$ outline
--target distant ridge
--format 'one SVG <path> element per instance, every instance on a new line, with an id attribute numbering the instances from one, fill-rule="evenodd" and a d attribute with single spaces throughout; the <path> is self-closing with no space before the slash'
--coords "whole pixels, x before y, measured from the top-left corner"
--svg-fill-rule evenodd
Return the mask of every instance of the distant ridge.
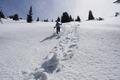
<path id="1" fill-rule="evenodd" d="M 112 3 L 120 3 L 120 0 L 116 0 L 118 1 L 116 1 Z"/>

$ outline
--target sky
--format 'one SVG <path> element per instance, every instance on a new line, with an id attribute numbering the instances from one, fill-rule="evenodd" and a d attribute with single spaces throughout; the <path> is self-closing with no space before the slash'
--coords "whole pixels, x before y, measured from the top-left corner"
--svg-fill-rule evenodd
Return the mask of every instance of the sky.
<path id="1" fill-rule="evenodd" d="M 57 16 L 61 16 L 63 12 L 67 11 L 70 14 L 75 18 L 76 16 L 80 16 L 82 19 L 86 19 L 88 15 L 88 11 L 91 10 L 92 10 L 95 17 L 108 17 L 112 15 L 119 10 L 120 6 L 119 7 L 112 3 L 116 0 L 0 0 L 0 7 L 7 16 L 12 15 L 16 13 L 18 13 L 21 17 L 26 18 L 26 16 L 28 13 L 29 7 L 32 6 L 33 8 L 33 16 L 35 20 L 38 17 L 40 17 L 41 21 L 42 19 L 46 19 L 48 18 L 49 20 L 56 19 Z"/>

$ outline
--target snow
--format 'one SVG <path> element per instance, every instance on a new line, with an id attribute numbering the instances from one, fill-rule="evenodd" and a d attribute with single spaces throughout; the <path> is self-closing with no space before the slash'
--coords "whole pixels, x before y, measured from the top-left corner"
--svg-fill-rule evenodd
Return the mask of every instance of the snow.
<path id="1" fill-rule="evenodd" d="M 29 69 L 35 69 L 36 66 L 39 65 L 39 61 L 41 62 L 42 60 L 48 53 L 51 48 L 49 47 L 53 47 L 57 41 L 53 36 L 53 41 L 49 40 L 45 41 L 45 43 L 40 41 L 47 37 L 51 35 L 53 35 L 53 29 L 54 23 L 42 23 L 42 22 L 30 24 L 23 23 L 19 22 L 19 23 L 11 23 L 0 24 L 0 54 L 0 59 L 1 67 L 0 69 L 3 70 L 5 70 L 1 68 L 4 67 L 5 69 L 6 70 L 6 68 L 10 70 L 12 70 L 16 72 L 25 71 L 29 71 Z M 9 73 L 9 71 L 6 71 L 7 72 L 5 73 Z M 49 46 L 48 46 L 49 43 L 50 46 Z M 2 73 L 0 74 L 5 74 L 3 73 Z M 16 74 L 17 76 L 17 73 Z"/>
<path id="2" fill-rule="evenodd" d="M 40 22 L 26 23 L 24 20 L 15 22 L 9 19 L 3 19 L 3 24 L 0 23 L 0 80 L 119 80 L 120 78 L 120 35 L 120 16 L 116 17 L 112 17 L 104 19 L 106 20 L 100 21 L 84 21 L 80 23 L 75 22 L 67 23 L 62 25 L 61 33 L 59 35 L 55 34 L 55 30 L 54 29 L 55 23 L 53 22 Z"/>
<path id="3" fill-rule="evenodd" d="M 120 51 L 120 47 L 119 43 L 120 39 L 119 34 L 120 36 L 120 27 L 119 29 L 120 24 L 117 24 L 120 20 L 116 18 L 114 19 L 108 20 L 100 22 L 96 21 L 92 21 L 80 23 L 79 25 L 75 26 L 74 27 L 72 32 L 66 36 L 65 43 L 65 45 L 64 44 L 60 42 L 60 43 L 63 47 L 67 45 L 68 45 L 67 49 L 65 48 L 65 50 L 62 52 L 65 59 L 64 53 L 66 53 L 66 49 L 67 51 L 67 54 L 71 53 L 73 57 L 72 58 L 68 58 L 61 61 L 61 65 L 63 65 L 62 70 L 60 73 L 54 73 L 53 77 L 49 80 L 102 80 L 119 80 L 120 78 L 120 64 L 119 59 L 120 61 L 120 54 L 119 56 Z M 74 46 L 72 45 L 75 44 L 74 48 L 72 48 L 72 51 L 70 46 Z M 116 22 L 117 26 L 112 24 L 114 23 L 115 24 Z M 118 21 L 117 23 L 115 19 L 119 20 Z M 64 38 L 62 41 L 64 42 Z M 58 53 L 60 52 L 58 49 Z M 59 44 L 58 47 L 60 48 Z M 113 21 L 115 22 L 110 22 Z M 69 56 L 68 54 L 67 56 Z M 75 36 L 72 36 L 73 35 Z"/>

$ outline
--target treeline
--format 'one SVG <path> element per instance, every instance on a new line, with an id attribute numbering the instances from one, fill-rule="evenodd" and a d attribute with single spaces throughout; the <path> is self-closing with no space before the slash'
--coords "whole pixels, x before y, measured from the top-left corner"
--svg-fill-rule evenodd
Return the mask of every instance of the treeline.
<path id="1" fill-rule="evenodd" d="M 18 14 L 15 14 L 7 17 L 16 21 L 20 19 L 21 19 L 23 18 L 19 18 Z M 6 17 L 3 12 L 4 11 L 0 10 L 0 19 L 3 18 L 5 19 Z"/>
<path id="2" fill-rule="evenodd" d="M 80 22 L 81 20 L 79 16 L 76 16 L 78 17 L 74 20 L 74 18 L 66 12 L 63 12 L 62 16 L 57 18 L 57 20 L 56 21 L 64 23 L 74 21 L 76 21 Z"/>
<path id="3" fill-rule="evenodd" d="M 74 20 L 72 17 L 71 15 L 70 15 L 66 12 L 64 12 L 62 16 L 57 18 L 57 20 L 56 21 L 64 23 L 74 21 Z M 32 7 L 31 5 L 29 12 L 27 16 L 27 22 L 30 23 L 33 21 L 32 16 L 33 15 L 32 11 Z M 81 20 L 79 16 L 77 16 L 77 18 L 75 20 L 75 21 L 76 21 L 80 22 Z M 46 22 L 50 22 L 49 21 L 48 19 L 46 19 L 42 21 Z M 38 16 L 36 21 L 40 21 L 39 17 Z M 53 20 L 52 21 L 53 23 Z"/>
<path id="4" fill-rule="evenodd" d="M 73 16 L 71 15 L 67 12 L 63 12 L 63 13 L 60 17 L 56 17 L 58 18 L 54 21 L 56 21 L 63 23 L 74 21 L 79 22 L 81 22 L 81 20 L 80 16 L 78 16 L 75 18 L 71 17 Z M 31 5 L 27 15 L 26 16 L 26 22 L 28 23 L 32 23 L 33 21 L 33 12 L 32 7 Z M 100 21 L 105 19 L 102 18 L 100 16 L 99 18 L 95 18 L 91 10 L 89 10 L 88 17 L 87 21 L 88 20 L 95 20 L 95 19 Z M 18 19 L 23 19 L 21 18 L 20 18 L 18 14 L 15 14 L 7 17 L 16 21 L 20 20 Z M 6 18 L 2 10 L 0 10 L 0 20 L 2 18 Z M 117 17 L 119 15 L 120 15 L 119 11 L 118 13 L 117 11 L 114 16 Z M 49 22 L 49 20 L 47 19 L 41 21 L 48 22 Z M 40 21 L 39 17 L 37 17 L 36 21 Z M 52 23 L 53 21 L 54 20 L 51 20 Z"/>
<path id="5" fill-rule="evenodd" d="M 75 19 L 71 16 L 73 15 L 71 15 L 67 12 L 63 12 L 63 14 L 54 21 L 57 21 L 63 23 L 74 21 L 79 22 L 81 22 L 81 20 L 80 16 L 77 16 Z M 33 22 L 33 12 L 32 7 L 31 5 L 27 15 L 26 16 L 26 22 L 31 23 Z M 15 14 L 7 17 L 16 21 L 20 20 L 18 19 L 23 19 L 21 18 L 20 18 L 18 14 Z M 88 20 L 94 20 L 95 19 L 93 15 L 91 10 L 89 11 Z M 5 18 L 5 16 L 2 10 L 0 12 L 0 18 Z M 48 19 L 46 19 L 42 21 L 46 22 L 50 22 L 49 21 Z M 37 17 L 36 21 L 40 21 L 39 17 Z M 53 22 L 53 20 L 50 21 Z"/>

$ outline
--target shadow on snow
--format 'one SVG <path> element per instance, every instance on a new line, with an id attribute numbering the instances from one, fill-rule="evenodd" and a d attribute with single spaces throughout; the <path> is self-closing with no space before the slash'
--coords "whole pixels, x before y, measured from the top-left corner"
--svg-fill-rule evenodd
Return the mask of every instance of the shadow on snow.
<path id="1" fill-rule="evenodd" d="M 47 40 L 50 40 L 57 36 L 56 33 L 53 33 L 51 36 L 47 37 L 40 41 L 41 42 L 43 42 Z"/>

